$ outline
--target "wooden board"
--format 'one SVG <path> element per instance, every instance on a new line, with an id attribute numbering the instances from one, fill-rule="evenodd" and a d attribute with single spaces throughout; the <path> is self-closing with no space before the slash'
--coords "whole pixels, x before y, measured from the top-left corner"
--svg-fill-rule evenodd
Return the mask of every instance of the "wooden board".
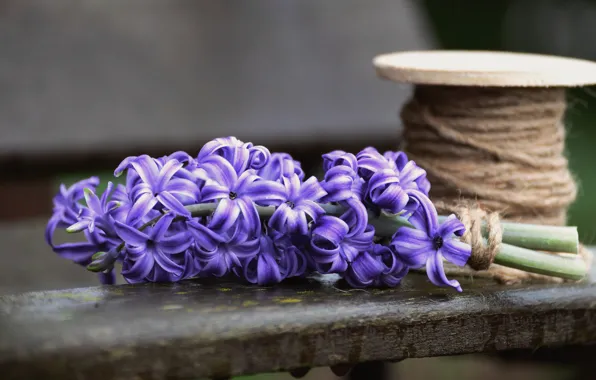
<path id="1" fill-rule="evenodd" d="M 596 63 L 585 60 L 547 55 L 506 52 L 480 51 L 434 50 L 436 51 L 406 51 L 380 55 L 374 58 L 373 63 L 379 76 L 385 79 L 403 83 L 438 85 L 517 87 L 571 87 L 596 84 Z"/>
<path id="2" fill-rule="evenodd" d="M 519 287 L 503 287 L 486 280 L 461 280 L 465 291 L 461 294 L 431 286 L 423 275 L 411 274 L 400 288 L 389 290 L 349 290 L 340 288 L 331 276 L 269 288 L 222 282 L 200 283 L 191 281 L 179 284 L 101 287 L 32 293 L 0 297 L 0 372 L 3 380 L 30 378 L 57 379 L 181 379 L 224 376 L 287 370 L 301 367 L 326 366 L 335 364 L 521 349 L 534 350 L 538 347 L 596 343 L 596 285 L 593 278 L 586 284 L 538 285 Z"/>

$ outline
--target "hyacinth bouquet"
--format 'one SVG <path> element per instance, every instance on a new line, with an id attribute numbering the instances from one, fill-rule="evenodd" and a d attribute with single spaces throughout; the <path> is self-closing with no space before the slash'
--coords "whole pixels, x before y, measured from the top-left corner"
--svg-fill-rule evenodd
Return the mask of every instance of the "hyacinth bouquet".
<path id="1" fill-rule="evenodd" d="M 233 276 L 244 282 L 262 285 L 272 285 L 292 277 L 304 277 L 314 273 L 339 275 L 352 287 L 395 287 L 413 269 L 424 269 L 432 284 L 462 290 L 458 280 L 446 278 L 444 260 L 463 267 L 472 255 L 471 247 L 461 240 L 466 228 L 455 215 L 439 216 L 428 195 L 431 186 L 424 170 L 408 159 L 403 152 L 379 153 L 375 148 L 367 148 L 355 155 L 339 150 L 322 155 L 323 178 L 306 178 L 300 164 L 287 153 L 272 153 L 266 148 L 229 137 L 216 139 L 204 145 L 196 157 L 179 151 L 165 157 L 155 158 L 144 155 L 126 158 L 115 170 L 115 177 L 126 175 L 125 185 L 109 183 L 102 194 L 96 193 L 100 181 L 95 176 L 67 187 L 63 184 L 54 199 L 54 212 L 48 223 L 45 238 L 55 253 L 99 274 L 102 284 L 115 283 L 114 263 L 121 263 L 121 274 L 128 283 L 155 282 L 174 282 L 194 278 Z M 572 257 L 564 257 L 543 253 L 538 250 L 578 253 L 577 230 L 571 227 L 554 227 L 503 223 L 503 240 L 494 263 L 533 272 L 579 280 L 587 271 L 582 262 Z M 53 233 L 59 228 L 84 235 L 84 242 L 56 244 Z"/>

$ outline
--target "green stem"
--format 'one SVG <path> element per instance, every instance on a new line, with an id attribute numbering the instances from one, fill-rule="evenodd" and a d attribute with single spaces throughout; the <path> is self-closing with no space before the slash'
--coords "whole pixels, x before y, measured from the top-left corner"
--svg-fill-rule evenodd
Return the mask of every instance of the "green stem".
<path id="1" fill-rule="evenodd" d="M 527 249 L 507 244 L 501 244 L 500 249 L 494 260 L 494 263 L 528 272 L 540 274 L 572 280 L 580 280 L 584 278 L 587 272 L 587 266 L 580 257 L 576 255 L 570 255 L 567 257 L 540 252 Z"/>
<path id="2" fill-rule="evenodd" d="M 579 241 L 577 227 L 546 226 L 540 225 L 506 222 L 501 222 L 502 234 L 502 242 L 519 247 L 550 252 L 578 253 Z M 483 223 L 483 227 L 482 231 L 485 238 L 487 232 L 486 223 Z M 439 216 L 440 221 L 447 218 L 443 216 Z"/>

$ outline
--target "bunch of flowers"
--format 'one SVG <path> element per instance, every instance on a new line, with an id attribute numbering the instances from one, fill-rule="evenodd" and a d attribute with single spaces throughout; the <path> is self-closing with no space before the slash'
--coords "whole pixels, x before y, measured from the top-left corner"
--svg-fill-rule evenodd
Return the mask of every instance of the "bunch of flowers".
<path id="1" fill-rule="evenodd" d="M 145 155 L 126 158 L 115 170 L 115 176 L 126 175 L 125 185 L 109 183 L 102 194 L 97 194 L 98 178 L 85 179 L 67 188 L 63 185 L 54 200 L 54 211 L 46 230 L 46 240 L 56 253 L 99 274 L 102 283 L 114 283 L 114 263 L 120 262 L 124 279 L 130 283 L 149 282 L 174 282 L 192 278 L 234 276 L 253 284 L 270 285 L 291 277 L 303 277 L 315 272 L 341 275 L 351 287 L 397 286 L 410 269 L 425 268 L 430 281 L 437 286 L 449 286 L 461 292 L 459 281 L 447 278 L 442 263 L 446 260 L 462 267 L 471 256 L 471 247 L 460 240 L 466 227 L 453 215 L 441 219 L 428 196 L 430 185 L 425 172 L 402 152 L 387 152 L 382 154 L 373 148 L 367 148 L 355 155 L 339 150 L 323 155 L 324 178 L 306 177 L 299 163 L 286 153 L 272 153 L 266 148 L 229 137 L 216 139 L 205 144 L 196 157 L 180 151 L 158 159 Z M 57 228 L 85 234 L 85 242 L 55 244 L 52 237 Z M 380 223 L 391 228 L 375 228 Z"/>

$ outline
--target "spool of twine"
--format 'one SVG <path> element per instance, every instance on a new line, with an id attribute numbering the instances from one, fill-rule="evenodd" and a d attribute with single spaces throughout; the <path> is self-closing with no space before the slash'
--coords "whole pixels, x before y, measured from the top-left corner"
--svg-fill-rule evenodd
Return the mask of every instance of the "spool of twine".
<path id="1" fill-rule="evenodd" d="M 569 169 L 565 153 L 565 130 L 563 119 L 566 110 L 565 87 L 556 84 L 551 87 L 530 87 L 518 78 L 503 80 L 504 75 L 490 78 L 497 71 L 485 70 L 485 76 L 479 79 L 460 70 L 450 76 L 429 75 L 429 69 L 387 70 L 386 63 L 374 61 L 382 76 L 417 83 L 412 97 L 403 107 L 400 114 L 403 125 L 403 148 L 411 159 L 426 170 L 432 186 L 430 196 L 440 213 L 455 213 L 468 228 L 464 239 L 472 245 L 473 255 L 466 268 L 445 266 L 450 273 L 490 276 L 504 283 L 514 283 L 529 280 L 560 282 L 564 280 L 491 264 L 500 244 L 500 219 L 535 224 L 562 225 L 566 224 L 568 207 L 576 199 L 577 185 Z M 489 225 L 487 243 L 482 238 L 480 225 L 483 220 Z M 586 264 L 590 266 L 591 254 L 582 247 L 579 252 Z"/>

